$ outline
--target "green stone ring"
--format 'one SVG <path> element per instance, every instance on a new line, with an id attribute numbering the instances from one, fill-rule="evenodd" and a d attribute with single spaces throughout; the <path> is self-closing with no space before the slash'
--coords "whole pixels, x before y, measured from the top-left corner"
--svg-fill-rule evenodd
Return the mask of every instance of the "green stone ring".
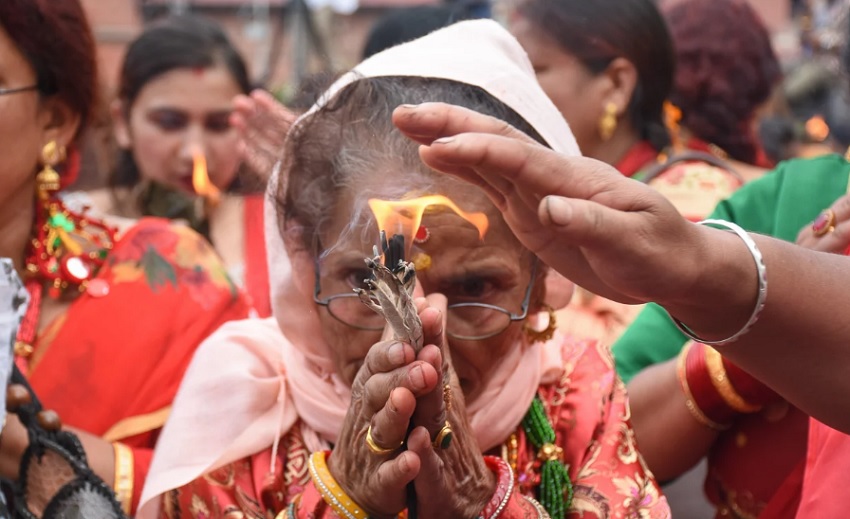
<path id="1" fill-rule="evenodd" d="M 438 433 L 432 444 L 434 448 L 440 450 L 444 450 L 448 448 L 451 444 L 453 437 L 453 432 L 451 426 L 447 420 L 444 425 Z"/>

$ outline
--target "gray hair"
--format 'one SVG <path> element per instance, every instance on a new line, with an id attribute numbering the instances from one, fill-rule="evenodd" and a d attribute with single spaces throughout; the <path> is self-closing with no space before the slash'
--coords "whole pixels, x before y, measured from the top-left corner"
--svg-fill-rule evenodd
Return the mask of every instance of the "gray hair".
<path id="1" fill-rule="evenodd" d="M 444 194 L 454 199 L 483 200 L 483 194 L 476 188 L 451 177 L 433 172 L 420 161 L 417 144 L 401 134 L 392 124 L 391 114 L 398 105 L 437 101 L 462 106 L 503 120 L 540 142 L 545 143 L 534 129 L 514 111 L 478 87 L 441 79 L 410 77 L 362 78 L 346 87 L 327 104 L 296 127 L 287 142 L 283 172 L 287 189 L 278 191 L 278 198 L 281 232 L 297 231 L 302 245 L 312 253 L 321 255 L 359 230 L 363 242 L 373 220 L 368 204 L 370 198 L 401 199 L 428 194 Z M 321 237 L 334 217 L 340 202 L 350 200 L 352 209 L 346 225 L 335 244 L 322 243 Z"/>

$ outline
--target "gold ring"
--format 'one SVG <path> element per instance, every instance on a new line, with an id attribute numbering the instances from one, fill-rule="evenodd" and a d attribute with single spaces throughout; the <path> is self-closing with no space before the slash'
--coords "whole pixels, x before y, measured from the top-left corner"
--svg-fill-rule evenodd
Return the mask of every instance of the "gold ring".
<path id="1" fill-rule="evenodd" d="M 378 455 L 385 455 L 393 452 L 399 448 L 403 445 L 403 440 L 396 448 L 385 448 L 378 445 L 374 440 L 371 433 L 371 424 L 367 430 L 365 438 L 366 443 L 371 452 Z"/>
<path id="2" fill-rule="evenodd" d="M 445 384 L 443 387 L 443 399 L 445 407 L 446 412 L 450 411 L 452 407 L 452 390 L 450 384 Z"/>
<path id="3" fill-rule="evenodd" d="M 821 212 L 812 224 L 812 228 L 813 234 L 817 237 L 823 236 L 835 230 L 836 215 L 832 209 L 828 209 Z"/>
<path id="4" fill-rule="evenodd" d="M 447 449 L 451 444 L 453 437 L 453 431 L 448 421 L 446 421 L 444 425 L 437 434 L 435 438 L 432 443 L 432 445 L 435 449 L 442 450 Z"/>

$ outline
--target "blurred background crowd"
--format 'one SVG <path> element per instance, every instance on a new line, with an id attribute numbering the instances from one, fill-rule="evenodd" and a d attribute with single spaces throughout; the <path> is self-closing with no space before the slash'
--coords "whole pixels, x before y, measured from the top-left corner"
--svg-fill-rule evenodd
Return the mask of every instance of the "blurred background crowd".
<path id="1" fill-rule="evenodd" d="M 371 52 L 368 47 L 371 34 L 373 47 L 380 48 L 382 40 L 404 39 L 405 31 L 417 36 L 423 27 L 438 27 L 454 19 L 498 17 L 505 7 L 483 0 L 457 0 L 446 2 L 432 0 L 207 0 L 83 0 L 96 37 L 103 94 L 100 115 L 88 135 L 81 176 L 75 188 L 86 189 L 105 185 L 116 157 L 107 102 L 117 94 L 120 66 L 128 45 L 152 21 L 170 14 L 190 13 L 202 15 L 220 23 L 245 60 L 251 85 L 268 89 L 291 107 L 303 82 L 324 74 L 347 70 Z M 748 0 L 770 34 L 774 51 L 783 71 L 770 102 L 761 108 L 759 128 L 764 150 L 771 161 L 835 151 L 844 152 L 850 142 L 850 114 L 839 60 L 846 37 L 847 2 L 840 0 Z"/>

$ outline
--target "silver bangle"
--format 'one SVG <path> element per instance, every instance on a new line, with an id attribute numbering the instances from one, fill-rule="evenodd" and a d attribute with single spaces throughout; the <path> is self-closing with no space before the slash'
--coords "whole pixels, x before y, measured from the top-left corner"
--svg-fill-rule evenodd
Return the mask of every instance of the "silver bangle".
<path id="1" fill-rule="evenodd" d="M 752 256 L 756 266 L 758 277 L 758 295 L 754 309 L 747 323 L 737 332 L 728 338 L 720 340 L 711 341 L 700 338 L 683 323 L 671 315 L 671 318 L 680 331 L 696 342 L 714 346 L 721 346 L 735 341 L 750 330 L 757 321 L 764 308 L 767 295 L 767 272 L 762 253 L 755 242 L 744 229 L 733 223 L 722 220 L 708 219 L 697 223 L 701 225 L 712 225 L 724 228 L 734 233 L 743 240 Z"/>

